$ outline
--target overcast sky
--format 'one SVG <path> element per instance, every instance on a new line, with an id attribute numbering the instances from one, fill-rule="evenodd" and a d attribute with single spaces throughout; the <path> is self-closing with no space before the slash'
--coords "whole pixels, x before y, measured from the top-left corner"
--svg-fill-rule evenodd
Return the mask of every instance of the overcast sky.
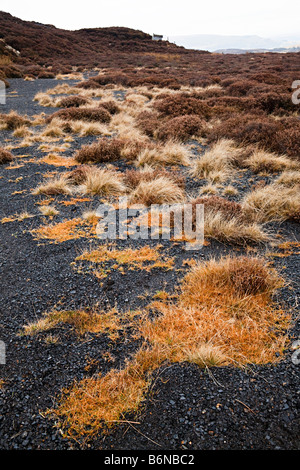
<path id="1" fill-rule="evenodd" d="M 67 29 L 76 29 L 94 27 L 123 26 L 141 30 L 150 34 L 154 33 L 162 34 L 166 37 L 178 35 L 203 34 L 244 35 L 252 34 L 267 37 L 290 34 L 300 34 L 300 0 L 283 1 L 273 0 L 213 0 L 170 0 L 80 0 L 52 0 L 45 2 L 38 0 L 0 0 L 0 9 L 25 20 L 31 20 L 55 25 L 57 27 Z"/>

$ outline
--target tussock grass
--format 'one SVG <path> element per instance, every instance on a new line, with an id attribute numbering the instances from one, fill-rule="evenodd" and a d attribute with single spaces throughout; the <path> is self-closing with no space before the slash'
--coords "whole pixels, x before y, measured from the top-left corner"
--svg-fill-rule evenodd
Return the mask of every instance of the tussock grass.
<path id="1" fill-rule="evenodd" d="M 204 233 L 205 237 L 212 238 L 224 242 L 237 244 L 254 243 L 262 243 L 268 241 L 270 237 L 262 228 L 258 223 L 254 222 L 247 223 L 242 221 L 238 218 L 233 217 L 231 220 L 226 220 L 221 212 L 214 213 L 212 212 L 206 212 L 204 218 Z"/>
<path id="2" fill-rule="evenodd" d="M 70 195 L 75 193 L 80 194 L 107 195 L 117 195 L 125 193 L 127 189 L 120 176 L 116 171 L 105 168 L 93 168 L 86 165 L 81 166 L 83 167 L 78 167 L 72 171 L 64 173 L 53 179 L 39 185 L 33 192 L 34 195 L 41 194 L 51 195 L 64 194 L 68 194 Z"/>
<path id="3" fill-rule="evenodd" d="M 34 100 L 38 102 L 40 106 L 47 107 L 56 107 L 57 105 L 58 100 L 51 97 L 48 92 L 40 92 L 35 95 Z"/>
<path id="4" fill-rule="evenodd" d="M 42 214 L 42 215 L 52 217 L 58 214 L 59 214 L 59 212 L 54 206 L 50 205 L 41 205 L 39 208 L 39 209 Z"/>
<path id="5" fill-rule="evenodd" d="M 221 139 L 196 160 L 191 170 L 191 175 L 195 177 L 205 178 L 209 178 L 213 181 L 226 181 L 232 174 L 234 167 L 244 154 L 245 150 L 239 147 L 237 147 L 233 140 Z"/>
<path id="6" fill-rule="evenodd" d="M 265 172 L 269 173 L 278 172 L 284 170 L 290 170 L 294 169 L 299 168 L 299 163 L 285 156 L 281 155 L 277 155 L 273 153 L 262 150 L 258 150 L 253 153 L 244 161 L 244 165 L 250 168 L 254 173 Z"/>
<path id="7" fill-rule="evenodd" d="M 124 180 L 129 189 L 135 189 L 141 181 L 146 181 L 150 182 L 162 176 L 167 178 L 171 180 L 184 190 L 185 185 L 185 181 L 183 176 L 178 172 L 168 170 L 164 168 L 156 168 L 145 166 L 139 169 L 126 170 L 124 174 Z"/>
<path id="8" fill-rule="evenodd" d="M 251 217 L 245 213 L 242 205 L 238 203 L 219 196 L 208 196 L 200 197 L 192 201 L 192 205 L 200 204 L 204 204 L 204 235 L 209 238 L 213 238 L 225 242 L 238 244 L 253 243 L 261 243 L 266 242 L 269 238 L 269 234 Z"/>
<path id="9" fill-rule="evenodd" d="M 64 128 L 64 122 L 60 119 L 57 118 L 53 119 L 37 137 L 41 140 L 43 140 L 43 137 L 49 137 L 60 138 L 64 137 L 65 134 L 63 130 Z"/>
<path id="10" fill-rule="evenodd" d="M 181 143 L 173 140 L 169 140 L 163 145 L 158 145 L 154 148 L 147 148 L 142 151 L 139 155 L 136 162 L 137 166 L 146 166 L 144 165 L 152 166 L 175 165 L 181 165 L 188 166 L 190 163 L 190 153 L 187 147 Z"/>
<path id="11" fill-rule="evenodd" d="M 283 184 L 279 184 L 273 183 L 257 189 L 247 194 L 243 200 L 243 209 L 249 216 L 260 222 L 292 220 L 300 220 L 300 185 L 290 186 L 286 186 Z"/>
<path id="12" fill-rule="evenodd" d="M 25 125 L 21 125 L 21 126 L 16 128 L 13 133 L 13 136 L 22 138 L 27 137 L 33 135 L 32 131 L 26 126 Z"/>
<path id="13" fill-rule="evenodd" d="M 120 195 L 125 193 L 127 189 L 123 182 L 121 178 L 116 171 L 102 168 L 87 172 L 87 174 L 84 183 L 78 187 L 78 192 L 83 194 L 104 195 L 111 195 L 115 196 Z"/>
<path id="14" fill-rule="evenodd" d="M 185 194 L 182 188 L 176 185 L 176 183 L 170 179 L 164 176 L 160 176 L 155 179 L 151 181 L 141 181 L 133 191 L 130 196 L 130 203 L 137 203 L 149 206 L 152 204 L 172 204 L 177 203 L 184 202 L 185 198 Z"/>
<path id="15" fill-rule="evenodd" d="M 41 183 L 33 192 L 34 195 L 42 194 L 49 195 L 68 194 L 72 194 L 72 189 L 70 186 L 67 176 L 63 174 L 51 180 L 44 183 Z"/>
<path id="16" fill-rule="evenodd" d="M 210 194 L 211 195 L 216 195 L 219 193 L 220 189 L 220 185 L 218 184 L 208 183 L 200 188 L 200 192 L 199 190 L 200 195 Z"/>
<path id="17" fill-rule="evenodd" d="M 295 186 L 300 185 L 300 170 L 298 171 L 294 170 L 296 171 L 284 170 L 280 175 L 275 181 L 276 184 L 282 184 L 286 186 L 291 186 L 291 187 Z"/>
<path id="18" fill-rule="evenodd" d="M 233 195 L 237 195 L 238 193 L 238 189 L 231 185 L 229 185 L 227 186 L 223 189 L 223 193 L 226 197 L 226 195 L 232 196 Z"/>
<path id="19" fill-rule="evenodd" d="M 87 122 L 80 120 L 76 120 L 78 121 L 71 121 L 69 124 L 71 131 L 78 134 L 82 137 L 92 135 L 100 135 L 107 136 L 111 135 L 111 133 L 108 129 L 108 128 L 105 124 L 94 122 Z"/>

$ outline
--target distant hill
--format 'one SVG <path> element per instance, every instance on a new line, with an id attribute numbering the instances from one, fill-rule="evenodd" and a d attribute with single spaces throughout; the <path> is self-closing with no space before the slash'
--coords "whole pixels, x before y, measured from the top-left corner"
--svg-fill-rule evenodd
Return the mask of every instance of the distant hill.
<path id="1" fill-rule="evenodd" d="M 146 53 L 173 54 L 187 54 L 186 50 L 167 41 L 153 41 L 151 36 L 141 31 L 123 27 L 118 27 L 83 29 L 75 31 L 60 29 L 52 25 L 47 25 L 32 21 L 24 21 L 5 12 L 0 12 L 0 57 L 3 64 L 3 56 L 9 57 L 12 62 L 20 65 L 37 64 L 41 66 L 53 66 L 57 65 L 90 67 L 95 66 L 110 66 L 113 60 L 125 64 L 130 64 L 130 60 L 137 62 L 135 55 L 141 56 Z"/>
<path id="2" fill-rule="evenodd" d="M 267 53 L 265 52 L 274 53 L 283 53 L 300 52 L 300 46 L 298 47 L 284 48 L 264 49 L 221 49 L 214 51 L 215 53 L 230 54 L 237 54 L 256 53 Z"/>
<path id="3" fill-rule="evenodd" d="M 298 37 L 292 36 L 273 38 L 265 38 L 255 35 L 214 35 L 201 34 L 197 35 L 175 36 L 170 37 L 170 41 L 174 42 L 179 45 L 191 49 L 200 50 L 206 50 L 212 52 L 219 52 L 230 51 L 230 53 L 257 52 L 271 51 L 276 52 L 285 52 L 291 47 L 300 45 L 300 33 Z"/>

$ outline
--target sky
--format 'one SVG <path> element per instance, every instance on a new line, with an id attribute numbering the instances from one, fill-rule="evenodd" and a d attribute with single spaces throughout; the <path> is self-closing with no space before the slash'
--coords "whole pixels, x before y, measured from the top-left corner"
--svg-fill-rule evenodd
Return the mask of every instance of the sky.
<path id="1" fill-rule="evenodd" d="M 57 27 L 71 30 L 84 28 L 118 26 L 124 26 L 140 30 L 150 34 L 163 34 L 165 38 L 181 35 L 204 34 L 239 35 L 258 35 L 264 37 L 271 37 L 285 35 L 300 35 L 300 0 L 285 1 L 281 0 L 216 0 L 212 1 L 204 0 L 94 0 L 53 0 L 46 2 L 39 0 L 0 0 L 0 10 L 8 12 L 24 20 L 41 22 L 47 24 L 52 24 Z"/>

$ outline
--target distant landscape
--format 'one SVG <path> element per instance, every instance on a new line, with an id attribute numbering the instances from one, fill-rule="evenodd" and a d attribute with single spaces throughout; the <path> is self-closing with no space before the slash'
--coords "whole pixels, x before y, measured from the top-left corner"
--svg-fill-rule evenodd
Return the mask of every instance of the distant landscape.
<path id="1" fill-rule="evenodd" d="M 198 35 L 174 36 L 170 36 L 169 40 L 178 45 L 189 49 L 204 50 L 211 52 L 235 53 L 264 52 L 300 52 L 300 34 L 292 36 L 287 35 L 283 37 L 265 38 L 253 35 L 241 36 L 196 34 Z"/>

